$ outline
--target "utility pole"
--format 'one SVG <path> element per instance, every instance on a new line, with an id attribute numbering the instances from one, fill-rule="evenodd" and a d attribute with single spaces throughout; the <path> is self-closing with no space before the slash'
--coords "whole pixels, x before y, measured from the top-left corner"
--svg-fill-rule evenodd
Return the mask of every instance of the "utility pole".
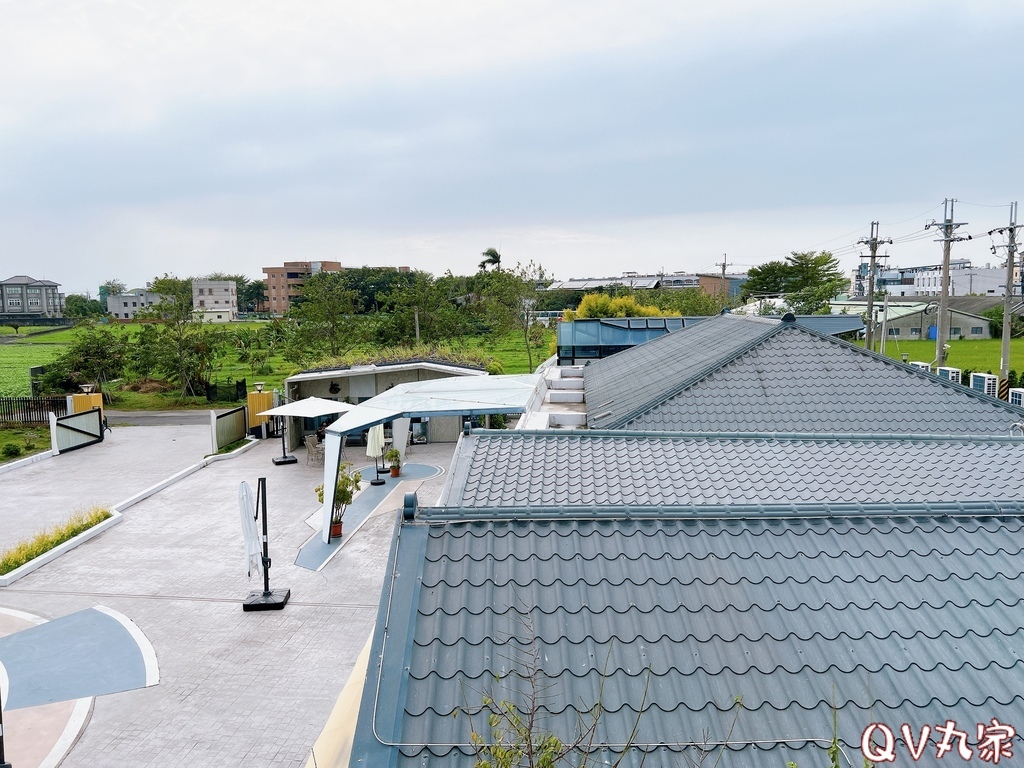
<path id="1" fill-rule="evenodd" d="M 1009 366 L 1012 309 L 1013 299 L 1013 272 L 1015 264 L 1017 223 L 1016 225 L 1017 202 L 1013 201 L 1010 206 L 1010 222 L 1008 228 L 1002 228 L 989 231 L 990 236 L 997 232 L 1001 234 L 1008 233 L 1007 256 L 1007 270 L 1004 288 L 1003 326 L 1001 350 L 1000 375 L 1000 380 L 1008 380 Z M 997 247 L 993 245 L 992 250 L 994 255 Z"/>
<path id="2" fill-rule="evenodd" d="M 946 198 L 944 202 L 944 219 L 942 224 L 938 224 L 934 220 L 926 224 L 925 228 L 938 227 L 943 236 L 935 241 L 943 243 L 943 261 L 940 302 L 936 344 L 936 365 L 940 367 L 945 365 L 946 357 L 946 345 L 948 341 L 950 322 L 948 303 L 950 283 L 950 255 L 952 242 L 957 241 L 969 240 L 971 236 L 963 237 L 953 237 L 954 229 L 964 226 L 966 222 L 957 223 L 953 222 L 953 210 L 956 200 Z"/>
<path id="3" fill-rule="evenodd" d="M 727 254 L 723 253 L 723 260 L 720 264 L 716 264 L 716 266 L 721 266 L 721 289 L 723 297 L 723 306 L 728 306 L 729 302 L 729 294 L 726 277 L 727 259 Z"/>
<path id="4" fill-rule="evenodd" d="M 867 244 L 870 249 L 869 278 L 865 348 L 874 351 L 873 342 L 874 322 L 873 315 L 875 284 L 876 257 L 879 244 L 884 243 L 893 244 L 891 239 L 879 240 L 878 235 L 879 222 L 875 221 L 871 223 L 871 238 L 861 238 L 857 244 Z"/>

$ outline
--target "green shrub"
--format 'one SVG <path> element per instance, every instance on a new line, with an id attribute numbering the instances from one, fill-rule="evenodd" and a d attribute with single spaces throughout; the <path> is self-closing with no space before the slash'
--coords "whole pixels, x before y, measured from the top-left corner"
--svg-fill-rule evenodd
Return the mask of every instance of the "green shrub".
<path id="1" fill-rule="evenodd" d="M 22 447 L 13 443 L 6 443 L 0 451 L 0 455 L 4 458 L 15 458 L 22 454 Z"/>
<path id="2" fill-rule="evenodd" d="M 105 508 L 95 507 L 91 510 L 77 512 L 68 519 L 38 533 L 30 539 L 23 540 L 7 550 L 0 552 L 0 575 L 7 574 L 19 567 L 99 523 L 111 517 L 111 512 Z"/>

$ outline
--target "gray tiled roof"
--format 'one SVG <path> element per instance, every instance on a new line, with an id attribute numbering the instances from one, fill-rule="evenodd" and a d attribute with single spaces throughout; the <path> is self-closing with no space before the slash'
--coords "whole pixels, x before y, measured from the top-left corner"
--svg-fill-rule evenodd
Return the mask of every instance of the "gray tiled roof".
<path id="1" fill-rule="evenodd" d="M 584 368 L 589 427 L 702 432 L 829 432 L 1006 435 L 1024 416 L 1020 409 L 854 346 L 789 323 L 777 323 L 766 333 L 757 334 L 768 321 L 725 315 L 594 363 Z"/>
<path id="2" fill-rule="evenodd" d="M 584 370 L 589 426 L 614 428 L 633 411 L 659 399 L 677 386 L 684 377 L 693 377 L 720 364 L 722 359 L 736 354 L 778 330 L 780 322 L 756 318 L 725 315 L 703 321 L 587 365 Z"/>
<path id="3" fill-rule="evenodd" d="M 975 724 L 996 717 L 1021 729 L 1024 621 L 1024 504 L 1012 501 L 963 518 L 929 514 L 923 505 L 889 506 L 887 515 L 830 518 L 826 507 L 810 518 L 742 519 L 618 518 L 521 519 L 464 521 L 436 519 L 400 523 L 372 652 L 352 758 L 367 764 L 468 766 L 470 722 L 466 714 L 487 692 L 522 705 L 529 686 L 520 678 L 535 642 L 546 730 L 563 735 L 574 733 L 579 712 L 601 701 L 605 711 L 596 734 L 597 744 L 623 744 L 639 714 L 639 734 L 625 765 L 639 765 L 641 751 L 649 751 L 646 767 L 688 765 L 678 752 L 690 741 L 732 740 L 722 768 L 786 764 L 819 765 L 832 731 L 832 704 L 837 708 L 839 736 L 856 765 L 860 734 L 869 723 L 932 725 L 953 718 L 973 736 Z M 736 715 L 734 698 L 742 697 L 743 710 Z M 474 727 L 487 731 L 479 716 Z"/>
<path id="4" fill-rule="evenodd" d="M 1024 498 L 1024 474 L 1014 469 L 1024 465 L 1024 438 L 935 438 L 923 436 L 876 436 L 684 435 L 578 431 L 477 431 L 461 440 L 440 504 L 448 506 L 482 508 L 575 505 L 726 505 L 856 501 L 861 503 L 971 501 Z"/>

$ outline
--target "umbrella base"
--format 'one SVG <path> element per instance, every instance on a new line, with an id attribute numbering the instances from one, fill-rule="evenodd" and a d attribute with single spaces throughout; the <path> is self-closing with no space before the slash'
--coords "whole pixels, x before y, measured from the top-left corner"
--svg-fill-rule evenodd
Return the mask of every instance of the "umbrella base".
<path id="1" fill-rule="evenodd" d="M 290 597 L 290 589 L 274 590 L 269 592 L 257 591 L 251 592 L 247 598 L 243 601 L 243 611 L 247 612 L 254 611 L 281 610 L 285 607 Z"/>
<path id="2" fill-rule="evenodd" d="M 385 485 L 385 480 L 378 478 L 377 478 L 370 481 L 370 485 L 376 486 Z"/>
<path id="3" fill-rule="evenodd" d="M 282 465 L 293 464 L 297 463 L 297 458 L 292 455 L 284 455 L 286 456 L 276 457 L 271 460 L 276 465 Z"/>

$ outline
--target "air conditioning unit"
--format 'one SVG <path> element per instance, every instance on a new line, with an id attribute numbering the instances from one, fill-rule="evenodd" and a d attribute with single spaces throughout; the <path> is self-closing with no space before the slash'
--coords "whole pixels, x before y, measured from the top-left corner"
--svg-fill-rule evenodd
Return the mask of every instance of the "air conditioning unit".
<path id="1" fill-rule="evenodd" d="M 936 372 L 939 377 L 954 383 L 961 383 L 961 378 L 962 374 L 961 369 L 950 367 L 938 367 Z"/>
<path id="2" fill-rule="evenodd" d="M 930 364 L 926 362 L 920 361 L 910 361 L 908 364 L 911 366 L 930 373 L 931 368 Z"/>
<path id="3" fill-rule="evenodd" d="M 1010 404 L 1019 407 L 1024 407 L 1024 388 L 1009 388 L 1009 400 Z"/>
<path id="4" fill-rule="evenodd" d="M 998 389 L 998 377 L 991 374 L 971 373 L 970 384 L 971 389 L 981 392 L 992 397 L 997 397 Z"/>

